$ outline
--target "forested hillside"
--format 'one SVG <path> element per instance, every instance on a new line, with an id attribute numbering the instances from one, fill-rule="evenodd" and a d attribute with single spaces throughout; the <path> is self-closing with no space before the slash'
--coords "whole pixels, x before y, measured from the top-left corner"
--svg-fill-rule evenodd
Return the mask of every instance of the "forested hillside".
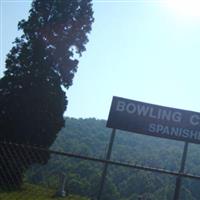
<path id="1" fill-rule="evenodd" d="M 183 149 L 183 142 L 179 142 L 165 139 L 161 139 L 122 131 L 117 131 L 111 158 L 113 160 L 124 162 L 136 163 L 153 167 L 163 168 L 171 170 L 179 170 L 181 157 Z M 95 162 L 69 158 L 63 156 L 53 155 L 46 165 L 34 167 L 28 172 L 26 177 L 31 183 L 44 184 L 48 184 L 49 188 L 59 184 L 58 177 L 59 174 L 65 174 L 67 178 L 66 189 L 68 193 L 81 195 L 93 199 L 97 194 L 103 165 Z M 103 200 L 137 200 L 139 196 L 154 200 L 171 200 L 173 196 L 175 181 L 175 177 L 167 175 L 163 175 L 158 173 L 153 173 L 114 166 L 109 166 L 109 170 L 104 192 L 103 196 Z M 62 129 L 57 139 L 50 149 L 66 152 L 71 152 L 100 158 L 104 158 L 111 133 L 111 129 L 106 128 L 106 121 L 93 118 L 89 119 L 79 119 L 67 118 L 65 128 Z M 184 179 L 181 194 L 181 200 L 200 200 L 200 181 Z M 197 145 L 190 144 L 186 165 L 186 171 L 190 173 L 199 174 L 200 166 L 200 147 Z"/>

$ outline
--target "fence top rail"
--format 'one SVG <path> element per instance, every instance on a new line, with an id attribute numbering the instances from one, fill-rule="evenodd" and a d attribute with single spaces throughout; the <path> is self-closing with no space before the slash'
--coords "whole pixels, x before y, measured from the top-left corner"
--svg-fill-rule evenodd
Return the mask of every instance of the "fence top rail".
<path id="1" fill-rule="evenodd" d="M 137 169 L 145 171 L 155 172 L 165 174 L 176 176 L 184 177 L 187 178 L 196 179 L 200 180 L 200 175 L 198 175 L 187 173 L 183 173 L 171 170 L 164 169 L 151 167 L 137 164 L 125 162 L 121 162 L 113 160 L 109 160 L 93 157 L 82 155 L 74 153 L 64 152 L 47 149 L 42 147 L 34 146 L 23 144 L 19 144 L 8 142 L 0 142 L 0 145 L 12 145 L 18 147 L 26 148 L 35 150 L 47 152 L 51 154 L 59 155 L 64 156 L 76 158 L 86 160 L 103 163 L 107 163 L 113 165 L 125 167 L 130 168 Z"/>

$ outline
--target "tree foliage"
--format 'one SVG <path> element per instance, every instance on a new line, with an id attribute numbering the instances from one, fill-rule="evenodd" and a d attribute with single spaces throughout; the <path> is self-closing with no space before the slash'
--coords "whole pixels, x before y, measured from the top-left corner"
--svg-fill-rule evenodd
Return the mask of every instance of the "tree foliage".
<path id="1" fill-rule="evenodd" d="M 64 125 L 63 114 L 66 108 L 67 101 L 63 87 L 67 89 L 72 85 L 73 78 L 77 70 L 78 64 L 77 56 L 81 56 L 82 52 L 86 50 L 85 46 L 88 41 L 88 34 L 91 30 L 91 26 L 93 21 L 93 13 L 91 0 L 34 0 L 27 20 L 19 21 L 18 28 L 24 32 L 20 38 L 16 38 L 13 47 L 7 56 L 6 63 L 6 70 L 3 77 L 0 81 L 0 141 L 9 141 L 17 143 L 28 143 L 45 147 L 49 147 L 55 139 L 58 132 Z"/>
<path id="2" fill-rule="evenodd" d="M 23 35 L 15 40 L 13 47 L 7 56 L 5 76 L 0 81 L 1 131 L 1 140 L 4 139 L 19 142 L 28 142 L 32 144 L 38 144 L 48 147 L 54 140 L 56 134 L 64 124 L 63 113 L 66 109 L 67 101 L 61 85 L 67 88 L 72 85 L 72 81 L 78 65 L 78 61 L 75 54 L 81 55 L 85 49 L 85 45 L 88 41 L 88 34 L 91 30 L 91 25 L 93 21 L 93 16 L 91 0 L 70 0 L 66 1 L 60 0 L 34 0 L 27 20 L 19 21 L 18 28 L 23 31 Z"/>

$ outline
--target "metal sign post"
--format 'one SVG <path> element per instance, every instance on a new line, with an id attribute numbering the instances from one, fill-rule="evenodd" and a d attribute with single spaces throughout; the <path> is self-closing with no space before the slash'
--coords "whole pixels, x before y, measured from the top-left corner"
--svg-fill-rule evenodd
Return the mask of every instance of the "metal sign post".
<path id="1" fill-rule="evenodd" d="M 107 173 L 108 165 L 108 163 L 105 163 L 104 168 L 102 174 L 100 185 L 99 194 L 98 192 L 97 200 L 100 200 L 102 195 L 104 185 Z M 110 160 L 111 155 L 112 151 L 112 148 L 115 136 L 116 130 L 117 129 L 113 129 L 111 135 L 110 139 L 109 144 L 108 150 L 106 156 L 106 160 Z"/>
<path id="2" fill-rule="evenodd" d="M 184 149 L 181 162 L 181 165 L 179 173 L 184 173 L 185 164 L 187 155 L 188 147 L 188 142 L 185 142 Z M 174 196 L 173 200 L 179 200 L 181 185 L 181 180 L 182 180 L 181 176 L 177 176 L 176 181 L 176 187 L 175 189 Z"/>
<path id="3" fill-rule="evenodd" d="M 178 174 L 176 180 L 176 186 L 173 200 L 179 200 L 179 197 L 181 185 L 181 178 L 184 174 L 184 171 L 187 154 L 188 146 L 189 142 L 192 143 L 200 144 L 200 113 L 179 109 L 173 108 L 152 104 L 141 102 L 114 96 L 112 102 L 107 123 L 107 128 L 113 128 L 113 132 L 111 138 L 109 148 L 107 155 L 106 160 L 109 160 L 110 158 L 111 151 L 114 138 L 115 129 L 118 129 L 135 133 L 164 138 L 177 140 L 185 142 L 184 149 L 181 162 L 181 166 Z M 100 200 L 107 171 L 108 164 L 106 163 L 103 171 L 99 194 L 97 200 Z"/>

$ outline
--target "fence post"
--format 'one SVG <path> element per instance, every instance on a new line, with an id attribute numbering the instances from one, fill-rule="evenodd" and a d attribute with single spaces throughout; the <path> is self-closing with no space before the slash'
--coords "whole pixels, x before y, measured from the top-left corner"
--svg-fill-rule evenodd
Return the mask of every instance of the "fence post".
<path id="1" fill-rule="evenodd" d="M 107 173 L 108 163 L 105 163 L 104 168 L 102 174 L 100 185 L 100 188 L 98 193 L 97 200 L 101 200 L 101 196 L 103 191 L 105 181 Z M 111 155 L 112 151 L 112 148 L 115 136 L 116 130 L 117 129 L 112 129 L 112 131 L 109 143 L 108 150 L 106 156 L 106 160 L 110 160 Z"/>
<path id="2" fill-rule="evenodd" d="M 177 175 L 176 182 L 176 186 L 174 194 L 174 196 L 173 200 L 179 200 L 181 185 L 182 178 L 180 174 L 178 177 Z M 185 164 L 187 155 L 188 147 L 188 142 L 185 142 L 184 146 L 184 150 L 182 156 L 180 171 L 178 172 L 182 173 L 184 172 Z"/>

